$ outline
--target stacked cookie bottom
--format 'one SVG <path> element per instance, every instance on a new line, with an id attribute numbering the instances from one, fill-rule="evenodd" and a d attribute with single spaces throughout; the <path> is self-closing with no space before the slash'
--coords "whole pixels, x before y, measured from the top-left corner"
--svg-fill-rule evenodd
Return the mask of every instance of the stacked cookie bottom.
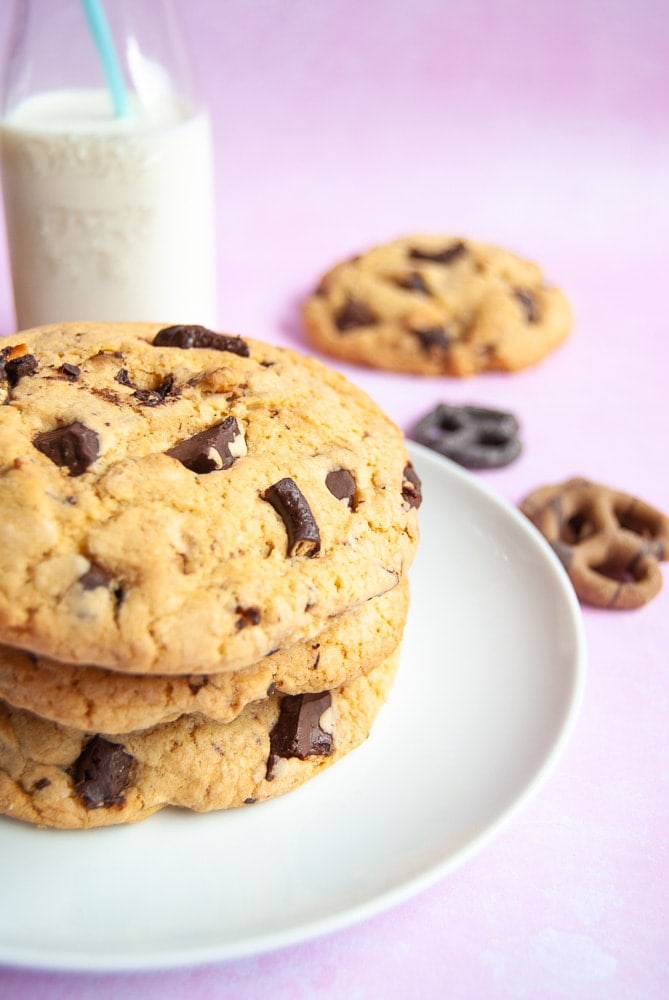
<path id="1" fill-rule="evenodd" d="M 237 672 L 201 675 L 127 675 L 98 668 L 66 665 L 9 647 L 0 647 L 0 813 L 45 827 L 88 828 L 138 821 L 169 805 L 203 812 L 256 803 L 291 791 L 365 741 L 393 683 L 408 603 L 408 587 L 405 580 L 393 590 L 332 621 L 321 633 Z"/>
<path id="2" fill-rule="evenodd" d="M 291 351 L 194 326 L 161 327 L 156 324 L 65 324 L 31 330 L 5 340 L 0 355 L 0 609 L 0 814 L 46 827 L 81 829 L 136 822 L 169 805 L 203 812 L 247 805 L 289 792 L 340 759 L 367 737 L 392 684 L 408 607 L 408 573 L 417 547 L 420 486 L 399 430 L 366 395 L 331 369 Z"/>

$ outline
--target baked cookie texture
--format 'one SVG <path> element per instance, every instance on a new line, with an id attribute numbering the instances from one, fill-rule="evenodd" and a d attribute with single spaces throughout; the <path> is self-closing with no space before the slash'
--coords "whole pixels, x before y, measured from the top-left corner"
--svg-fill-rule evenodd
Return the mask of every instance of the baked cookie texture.
<path id="1" fill-rule="evenodd" d="M 0 353 L 0 504 L 0 814 L 44 826 L 74 830 L 136 822 L 169 805 L 205 812 L 251 804 L 290 791 L 344 756 L 367 737 L 394 678 L 409 602 L 408 572 L 416 552 L 421 487 L 398 428 L 361 390 L 317 361 L 253 340 L 192 326 L 83 323 L 38 328 L 4 340 Z"/>
<path id="2" fill-rule="evenodd" d="M 273 696 L 247 706 L 235 720 L 224 725 L 197 714 L 183 716 L 175 721 L 135 733 L 92 737 L 0 702 L 0 813 L 38 825 L 64 829 L 82 829 L 137 822 L 170 805 L 203 812 L 249 805 L 290 792 L 342 758 L 367 738 L 377 713 L 387 699 L 397 665 L 397 651 L 363 675 L 334 690 L 315 695 Z"/>
<path id="3" fill-rule="evenodd" d="M 133 731 L 172 721 L 184 714 L 200 714 L 219 723 L 231 722 L 250 702 L 261 700 L 273 693 L 284 694 L 315 693 L 334 688 L 370 669 L 400 644 L 409 601 L 408 581 L 404 578 L 396 588 L 348 613 L 334 617 L 320 634 L 309 640 L 281 649 L 242 671 L 189 675 L 128 674 L 101 668 L 60 663 L 12 647 L 0 646 L 0 697 L 12 705 L 67 726 L 92 733 Z"/>
<path id="4" fill-rule="evenodd" d="M 537 363 L 564 340 L 572 327 L 571 305 L 560 290 L 547 284 L 538 265 L 502 248 L 457 236 L 417 234 L 392 241 L 337 264 L 323 276 L 316 290 L 304 303 L 303 316 L 308 340 L 323 353 L 355 363 L 388 370 L 425 375 L 467 376 L 486 371 L 513 371 Z"/>
<path id="5" fill-rule="evenodd" d="M 214 334 L 192 345 L 184 333 L 162 333 L 159 325 L 75 324 L 26 331 L 4 342 L 5 404 L 0 409 L 0 642 L 60 661 L 99 666 L 132 673 L 202 673 L 240 670 L 283 646 L 316 636 L 330 619 L 394 588 L 411 564 L 417 544 L 416 486 L 401 432 L 362 391 L 315 360 L 252 340 Z"/>

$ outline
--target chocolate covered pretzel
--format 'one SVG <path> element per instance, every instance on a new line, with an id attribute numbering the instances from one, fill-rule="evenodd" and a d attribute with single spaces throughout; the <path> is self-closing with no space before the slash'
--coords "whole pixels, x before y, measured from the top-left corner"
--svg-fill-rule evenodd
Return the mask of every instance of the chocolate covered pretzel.
<path id="1" fill-rule="evenodd" d="M 470 405 L 456 406 L 445 404 L 439 404 L 416 423 L 413 429 L 412 436 L 416 441 L 469 469 L 487 469 L 498 468 L 509 464 L 520 454 L 522 447 L 519 435 L 520 425 L 515 415 L 509 412 L 485 407 Z"/>
<path id="2" fill-rule="evenodd" d="M 540 488 L 529 494 L 519 507 L 547 539 L 565 567 L 579 599 L 585 603 L 599 608 L 630 609 L 644 605 L 658 593 L 663 583 L 659 562 L 669 558 L 669 518 L 645 502 L 629 494 L 580 478 L 574 478 L 559 484 Z"/>

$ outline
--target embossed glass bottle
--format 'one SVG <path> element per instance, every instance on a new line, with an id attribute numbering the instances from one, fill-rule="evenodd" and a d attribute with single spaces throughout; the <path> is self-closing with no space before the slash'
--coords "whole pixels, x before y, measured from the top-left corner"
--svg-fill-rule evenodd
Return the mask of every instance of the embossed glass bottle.
<path id="1" fill-rule="evenodd" d="M 215 324 L 215 210 L 210 121 L 193 87 L 189 55 L 172 0 L 112 0 L 102 9 L 116 61 L 117 85 L 113 92 L 80 0 L 17 0 L 4 76 L 2 115 L 2 185 L 18 329 L 58 321 L 109 320 Z"/>

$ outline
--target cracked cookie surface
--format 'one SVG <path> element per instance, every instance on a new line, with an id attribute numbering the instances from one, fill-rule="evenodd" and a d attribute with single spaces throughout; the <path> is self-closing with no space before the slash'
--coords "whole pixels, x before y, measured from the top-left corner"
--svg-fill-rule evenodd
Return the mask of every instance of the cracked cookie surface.
<path id="1" fill-rule="evenodd" d="M 37 328 L 5 339 L 0 354 L 0 504 L 0 642 L 59 661 L 138 674 L 203 674 L 244 669 L 276 650 L 316 636 L 331 619 L 393 589 L 410 566 L 417 544 L 420 489 L 400 431 L 367 395 L 342 376 L 311 358 L 260 342 L 190 327 L 79 323 Z"/>
<path id="2" fill-rule="evenodd" d="M 384 244 L 336 265 L 325 274 L 315 292 L 304 303 L 303 315 L 308 337 L 317 348 L 331 356 L 377 368 L 424 375 L 468 376 L 481 371 L 513 371 L 536 363 L 563 341 L 571 329 L 571 308 L 560 290 L 547 284 L 538 265 L 500 247 L 451 235 L 418 234 Z"/>

